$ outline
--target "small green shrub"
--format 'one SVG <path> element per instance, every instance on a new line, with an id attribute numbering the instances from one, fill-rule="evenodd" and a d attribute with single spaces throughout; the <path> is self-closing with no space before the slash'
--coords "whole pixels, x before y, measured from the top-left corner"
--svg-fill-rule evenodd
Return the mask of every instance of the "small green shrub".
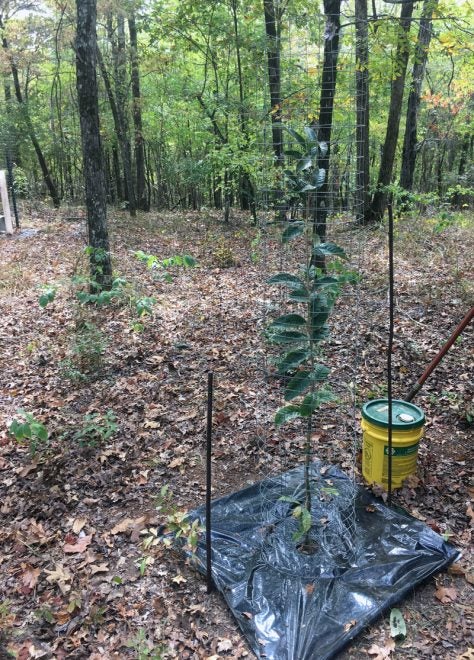
<path id="1" fill-rule="evenodd" d="M 105 443 L 116 433 L 119 427 L 116 421 L 116 417 L 113 411 L 108 410 L 105 415 L 98 413 L 86 414 L 82 424 L 72 435 L 72 440 L 78 443 L 82 446 L 94 447 Z"/>
<path id="2" fill-rule="evenodd" d="M 35 455 L 39 446 L 48 445 L 49 435 L 46 427 L 31 414 L 21 409 L 16 412 L 23 418 L 20 421 L 16 419 L 11 422 L 8 429 L 10 434 L 13 435 L 18 442 L 28 441 L 31 456 Z"/>

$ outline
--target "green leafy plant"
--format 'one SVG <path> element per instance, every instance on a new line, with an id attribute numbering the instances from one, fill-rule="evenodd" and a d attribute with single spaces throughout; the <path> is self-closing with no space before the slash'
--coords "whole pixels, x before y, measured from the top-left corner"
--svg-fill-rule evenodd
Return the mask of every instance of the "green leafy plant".
<path id="1" fill-rule="evenodd" d="M 188 518 L 188 513 L 177 508 L 174 502 L 173 494 L 168 485 L 164 485 L 160 490 L 160 493 L 157 499 L 156 509 L 164 518 L 164 527 L 161 531 L 166 535 L 163 538 L 156 528 L 152 528 L 148 529 L 142 546 L 146 550 L 159 543 L 161 538 L 166 546 L 171 546 L 174 540 L 182 539 L 185 540 L 185 548 L 192 553 L 196 551 L 198 542 L 203 530 L 198 519 L 192 520 Z"/>
<path id="2" fill-rule="evenodd" d="M 108 410 L 104 415 L 99 413 L 85 414 L 82 425 L 72 434 L 72 440 L 83 446 L 93 447 L 106 443 L 119 429 L 114 411 Z"/>
<path id="3" fill-rule="evenodd" d="M 55 287 L 47 285 L 43 289 L 41 294 L 39 297 L 38 302 L 41 308 L 44 308 L 55 299 L 57 290 Z"/>
<path id="4" fill-rule="evenodd" d="M 31 456 L 35 455 L 39 446 L 47 445 L 49 439 L 49 435 L 46 426 L 37 420 L 32 414 L 27 412 L 20 408 L 17 412 L 21 418 L 20 420 L 14 419 L 9 426 L 9 433 L 14 436 L 17 442 L 28 441 Z"/>
<path id="5" fill-rule="evenodd" d="M 191 268 L 196 266 L 196 260 L 191 256 L 186 254 L 180 255 L 175 255 L 171 257 L 163 259 L 159 259 L 156 255 L 148 254 L 144 253 L 141 249 L 132 254 L 141 262 L 145 263 L 148 269 L 153 270 L 154 278 L 168 282 L 172 281 L 172 276 L 168 271 L 168 269 L 174 267 Z"/>
<path id="6" fill-rule="evenodd" d="M 344 250 L 335 243 L 326 241 L 321 242 L 309 214 L 310 196 L 316 194 L 325 181 L 325 171 L 318 166 L 318 159 L 326 153 L 327 145 L 319 144 L 312 128 L 305 127 L 304 136 L 287 127 L 288 131 L 297 144 L 297 149 L 285 153 L 294 163 L 294 170 L 284 170 L 288 186 L 287 197 L 293 215 L 297 212 L 305 219 L 287 222 L 280 238 L 285 245 L 300 237 L 304 238 L 309 250 L 307 262 L 300 265 L 295 273 L 281 272 L 274 275 L 268 280 L 269 284 L 284 287 L 288 292 L 287 301 L 290 306 L 297 306 L 297 311 L 279 316 L 267 327 L 267 335 L 270 343 L 282 346 L 282 351 L 276 362 L 277 373 L 285 381 L 284 398 L 287 403 L 276 412 L 275 422 L 278 427 L 300 417 L 306 422 L 305 448 L 305 478 L 304 501 L 298 501 L 292 515 L 299 521 L 299 528 L 294 540 L 306 539 L 309 544 L 309 532 L 311 528 L 311 500 L 310 477 L 311 445 L 313 414 L 322 405 L 335 399 L 333 394 L 324 383 L 328 379 L 329 368 L 319 362 L 320 344 L 329 334 L 327 322 L 341 287 L 354 276 L 340 265 L 326 264 L 327 258 L 338 263 L 347 259 Z M 315 267 L 322 262 L 326 267 Z"/>
<path id="7" fill-rule="evenodd" d="M 144 629 L 140 628 L 135 635 L 135 636 L 126 642 L 126 646 L 134 650 L 135 651 L 137 660 L 162 660 L 168 648 L 162 644 L 155 646 L 154 642 L 148 639 L 147 635 Z"/>

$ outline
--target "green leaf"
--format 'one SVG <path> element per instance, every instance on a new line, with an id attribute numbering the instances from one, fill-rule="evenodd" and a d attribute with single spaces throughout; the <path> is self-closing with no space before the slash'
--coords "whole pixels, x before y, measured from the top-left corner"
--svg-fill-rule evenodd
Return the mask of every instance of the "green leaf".
<path id="1" fill-rule="evenodd" d="M 321 382 L 326 380 L 329 373 L 330 373 L 330 369 L 326 366 L 322 364 L 317 364 L 314 368 L 310 379 L 314 382 Z"/>
<path id="2" fill-rule="evenodd" d="M 304 233 L 305 226 L 304 222 L 299 221 L 297 222 L 293 222 L 288 225 L 283 232 L 281 239 L 283 243 L 287 243 L 294 238 Z"/>
<path id="3" fill-rule="evenodd" d="M 33 422 L 31 425 L 31 430 L 32 434 L 36 435 L 40 440 L 46 442 L 48 439 L 48 433 L 46 427 L 42 424 L 38 422 Z"/>
<path id="4" fill-rule="evenodd" d="M 303 533 L 307 533 L 311 529 L 312 525 L 312 521 L 311 514 L 307 507 L 302 506 L 301 511 L 300 528 Z"/>
<path id="5" fill-rule="evenodd" d="M 347 259 L 347 256 L 342 248 L 336 244 L 332 242 L 325 242 L 319 244 L 314 247 L 313 252 L 314 256 L 338 256 L 344 259 Z"/>
<path id="6" fill-rule="evenodd" d="M 185 266 L 189 267 L 193 267 L 196 265 L 196 261 L 192 256 L 188 255 L 183 255 L 183 262 Z"/>
<path id="7" fill-rule="evenodd" d="M 310 383 L 311 381 L 311 371 L 302 370 L 297 372 L 289 381 L 286 386 L 284 395 L 285 401 L 290 401 L 304 392 Z"/>
<path id="8" fill-rule="evenodd" d="M 336 397 L 334 395 L 331 391 L 327 389 L 322 388 L 317 391 L 309 394 L 304 397 L 303 401 L 300 406 L 301 417 L 308 417 L 317 409 L 324 403 L 334 401 Z"/>
<path id="9" fill-rule="evenodd" d="M 294 504 L 300 504 L 300 502 L 297 498 L 289 496 L 282 496 L 278 498 L 278 501 L 288 502 Z"/>
<path id="10" fill-rule="evenodd" d="M 322 157 L 326 156 L 326 155 L 328 151 L 328 145 L 326 142 L 322 141 L 323 142 L 319 142 L 319 146 L 320 152 Z"/>
<path id="11" fill-rule="evenodd" d="M 398 641 L 404 640 L 407 634 L 406 625 L 402 614 L 400 610 L 395 608 L 390 611 L 390 633 L 391 637 Z"/>
<path id="12" fill-rule="evenodd" d="M 297 289 L 301 289 L 305 288 L 304 282 L 298 277 L 289 273 L 278 273 L 267 280 L 267 284 L 279 284 L 287 286 L 291 288 Z"/>
<path id="13" fill-rule="evenodd" d="M 298 133 L 293 129 L 292 128 L 285 125 L 281 126 L 306 150 L 307 145 L 304 137 Z"/>
<path id="14" fill-rule="evenodd" d="M 311 323 L 312 329 L 321 328 L 326 322 L 329 316 L 331 307 L 330 307 L 329 303 L 324 295 L 321 295 L 311 301 L 311 308 L 310 312 L 311 316 Z"/>
<path id="15" fill-rule="evenodd" d="M 308 341 L 308 336 L 304 333 L 297 331 L 287 330 L 281 329 L 283 330 L 277 330 L 270 334 L 270 340 L 274 343 L 279 343 L 283 344 L 288 343 L 299 343 L 303 341 Z"/>
<path id="16" fill-rule="evenodd" d="M 316 186 L 307 183 L 298 191 L 302 193 L 305 192 L 316 190 Z"/>
<path id="17" fill-rule="evenodd" d="M 269 328 L 285 327 L 306 326 L 306 319 L 298 314 L 287 314 L 279 317 L 274 321 L 270 324 Z"/>
<path id="18" fill-rule="evenodd" d="M 309 126 L 305 126 L 304 129 L 305 134 L 308 142 L 313 143 L 317 142 L 317 136 L 313 128 Z"/>
<path id="19" fill-rule="evenodd" d="M 284 152 L 288 157 L 298 159 L 298 160 L 304 157 L 304 154 L 298 151 L 294 150 L 285 150 Z M 290 170 L 286 171 L 284 172 L 289 172 L 292 174 Z"/>
<path id="20" fill-rule="evenodd" d="M 323 185 L 325 181 L 326 175 L 326 170 L 323 168 L 319 168 L 314 171 L 312 178 L 312 182 L 314 186 L 318 189 L 320 189 Z"/>
<path id="21" fill-rule="evenodd" d="M 321 327 L 313 328 L 311 330 L 311 339 L 315 342 L 317 342 L 327 338 L 330 334 L 329 329 L 327 325 L 322 325 Z"/>
<path id="22" fill-rule="evenodd" d="M 300 172 L 305 171 L 311 168 L 312 166 L 312 160 L 311 156 L 303 156 L 299 161 L 297 165 L 297 171 Z"/>
<path id="23" fill-rule="evenodd" d="M 285 423 L 291 420 L 300 416 L 300 410 L 299 406 L 292 405 L 288 405 L 283 407 L 278 410 L 275 416 L 275 422 L 276 426 L 280 426 Z"/>
<path id="24" fill-rule="evenodd" d="M 306 360 L 308 359 L 311 353 L 308 349 L 294 349 L 296 350 L 289 351 L 278 364 L 278 372 L 281 374 L 287 373 L 290 370 L 294 369 Z"/>
<path id="25" fill-rule="evenodd" d="M 324 276 L 326 277 L 321 277 L 315 280 L 314 285 L 315 288 L 319 288 L 331 285 L 336 285 L 340 282 L 337 278 L 329 276 Z"/>
<path id="26" fill-rule="evenodd" d="M 304 288 L 294 290 L 289 294 L 288 299 L 295 302 L 305 303 L 310 302 L 311 298 L 310 299 L 310 294 L 306 287 L 302 287 Z"/>

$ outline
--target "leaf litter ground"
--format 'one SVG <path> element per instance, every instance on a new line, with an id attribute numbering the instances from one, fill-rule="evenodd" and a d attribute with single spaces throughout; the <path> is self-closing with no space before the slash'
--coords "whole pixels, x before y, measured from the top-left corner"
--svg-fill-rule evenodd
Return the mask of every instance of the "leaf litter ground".
<path id="1" fill-rule="evenodd" d="M 279 383 L 264 369 L 263 308 L 271 309 L 274 292 L 265 283 L 281 253 L 275 240 L 260 246 L 256 231 L 241 217 L 225 228 L 213 214 L 149 214 L 132 223 L 120 212 L 110 217 L 115 269 L 130 283 L 129 302 L 86 313 L 88 322 L 100 328 L 106 343 L 105 353 L 80 382 L 67 363 L 82 314 L 75 303 L 69 277 L 83 269 L 84 226 L 77 219 L 39 208 L 23 214 L 26 231 L 12 239 L 1 238 L 0 285 L 2 370 L 0 377 L 0 504 L 3 520 L 0 584 L 0 658 L 13 651 L 20 658 L 230 658 L 251 657 L 248 648 L 218 594 L 207 595 L 202 578 L 174 552 L 156 543 L 145 550 L 142 541 L 166 519 L 155 507 L 161 487 L 168 484 L 176 509 L 192 509 L 204 499 L 204 433 L 206 372 L 211 368 L 217 376 L 213 465 L 215 497 L 235 491 L 277 469 L 282 456 L 271 418 L 280 400 Z M 341 658 L 472 658 L 472 602 L 474 575 L 472 548 L 473 505 L 472 460 L 472 326 L 453 347 L 416 400 L 428 416 L 427 439 L 420 452 L 418 473 L 397 496 L 397 501 L 456 545 L 464 553 L 461 562 L 414 592 L 400 607 L 408 629 L 405 641 L 392 641 L 388 615 L 365 632 Z M 472 303 L 471 263 L 473 239 L 466 226 L 453 226 L 436 233 L 433 220 L 400 220 L 397 226 L 397 291 L 394 393 L 402 398 Z M 358 383 L 360 402 L 384 395 L 386 328 L 386 251 L 383 231 L 363 231 L 365 255 L 358 327 L 353 325 L 353 297 L 340 298 L 326 350 L 335 388 L 343 390 L 348 382 L 347 346 L 357 332 L 360 343 Z M 317 457 L 351 471 L 354 461 L 352 445 L 340 424 L 341 411 L 331 403 L 317 434 Z M 51 444 L 32 459 L 26 446 L 13 442 L 5 427 L 22 407 L 48 427 Z M 163 257 L 191 253 L 200 264 L 197 269 L 173 272 L 173 283 L 158 282 L 133 256 L 134 249 Z M 120 429 L 110 440 L 90 447 L 73 440 L 73 433 L 84 425 L 84 415 L 104 414 L 113 409 Z M 135 320 L 131 299 L 136 295 L 156 297 L 154 315 L 139 333 L 130 329 Z M 300 460 L 297 426 L 290 426 L 285 444 L 288 464 Z M 40 285 L 56 285 L 56 299 L 42 311 L 38 304 Z"/>

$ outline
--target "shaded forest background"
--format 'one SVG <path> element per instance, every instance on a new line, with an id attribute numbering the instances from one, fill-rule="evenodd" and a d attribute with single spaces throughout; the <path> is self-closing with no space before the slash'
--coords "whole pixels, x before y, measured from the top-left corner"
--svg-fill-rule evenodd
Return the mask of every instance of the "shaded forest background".
<path id="1" fill-rule="evenodd" d="M 327 51 L 333 55 L 335 94 L 329 183 L 335 209 L 350 207 L 349 191 L 362 190 L 360 215 L 366 222 L 379 218 L 388 194 L 397 202 L 462 207 L 472 203 L 474 186 L 472 113 L 473 109 L 472 5 L 464 1 L 453 5 L 435 0 L 399 3 L 358 2 L 343 4 L 328 0 L 320 6 L 300 0 L 286 3 L 274 0 L 257 3 L 229 0 L 210 3 L 199 0 L 143 2 L 98 3 L 98 68 L 101 136 L 105 158 L 107 201 L 135 214 L 136 210 L 221 208 L 227 220 L 232 206 L 252 211 L 258 189 L 279 186 L 267 159 L 285 160 L 275 149 L 275 126 L 280 123 L 299 129 L 306 124 L 316 126 L 323 110 L 321 88 L 327 68 Z M 17 195 L 28 197 L 49 197 L 54 206 L 79 203 L 83 200 L 83 178 L 75 67 L 74 41 L 76 16 L 74 2 L 2 2 L 0 8 L 2 96 L 0 106 L 0 163 L 13 165 Z M 273 123 L 273 137 L 263 130 Z"/>

